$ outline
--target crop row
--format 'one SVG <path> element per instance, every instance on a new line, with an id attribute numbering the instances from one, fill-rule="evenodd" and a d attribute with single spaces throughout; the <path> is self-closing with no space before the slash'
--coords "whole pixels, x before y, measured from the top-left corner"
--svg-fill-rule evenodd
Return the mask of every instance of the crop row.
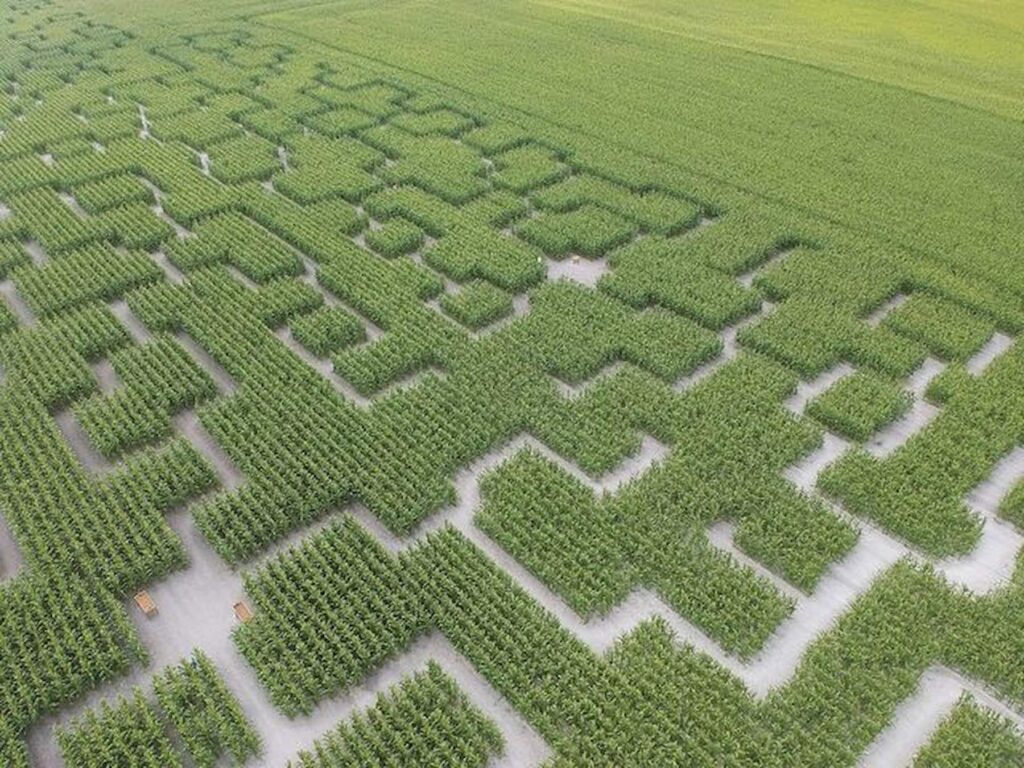
<path id="1" fill-rule="evenodd" d="M 111 363 L 124 386 L 110 396 L 95 396 L 78 404 L 73 410 L 93 443 L 105 456 L 112 457 L 144 444 L 157 442 L 170 432 L 170 415 L 184 408 L 192 407 L 215 394 L 214 383 L 207 373 L 195 363 L 181 347 L 168 337 L 162 336 L 143 346 L 126 348 L 111 355 Z"/>
<path id="2" fill-rule="evenodd" d="M 74 190 L 74 198 L 83 209 L 95 217 L 124 205 L 135 202 L 150 202 L 153 196 L 151 191 L 141 184 L 137 178 L 127 174 L 116 174 L 82 184 Z"/>
<path id="3" fill-rule="evenodd" d="M 19 322 L 17 317 L 9 307 L 6 301 L 0 299 L 0 335 L 4 334 L 17 328 Z"/>
<path id="4" fill-rule="evenodd" d="M 108 478 L 85 477 L 50 416 L 96 390 L 87 363 L 126 345 L 126 332 L 98 302 L 124 293 L 151 330 L 186 330 L 239 384 L 234 396 L 213 402 L 201 419 L 246 477 L 243 486 L 199 507 L 195 520 L 223 555 L 235 562 L 355 498 L 399 534 L 454 498 L 452 475 L 524 430 L 596 475 L 613 468 L 649 434 L 671 447 L 667 458 L 615 494 L 599 498 L 552 463 L 526 453 L 487 476 L 480 522 L 504 548 L 582 614 L 606 611 L 631 588 L 645 586 L 737 655 L 754 654 L 789 608 L 785 596 L 709 546 L 703 531 L 719 519 L 734 523 L 734 545 L 808 592 L 853 543 L 855 530 L 786 482 L 781 471 L 819 444 L 819 430 L 781 407 L 797 381 L 848 360 L 864 374 L 811 407 L 823 421 L 861 432 L 893 414 L 890 381 L 905 377 L 929 353 L 963 360 L 998 328 L 1011 333 L 1022 328 L 1019 298 L 929 260 L 822 241 L 821 228 L 752 201 L 715 208 L 679 192 L 689 178 L 664 191 L 616 147 L 609 168 L 599 169 L 600 146 L 582 135 L 569 154 L 506 124 L 485 122 L 434 92 L 384 82 L 314 46 L 282 47 L 275 32 L 239 19 L 223 34 L 133 39 L 66 17 L 28 16 L 0 55 L 0 73 L 24 89 L 16 107 L 0 101 L 5 129 L 0 197 L 14 214 L 0 224 L 6 267 L 43 317 L 36 328 L 11 329 L 1 337 L 0 496 L 29 570 L 0 592 L 5 598 L 32 583 L 40 593 L 4 617 L 5 679 L 18 679 L 13 718 L 0 715 L 0 745 L 14 743 L 31 720 L 125 668 L 117 653 L 87 646 L 124 621 L 115 599 L 182 564 L 183 554 L 162 513 L 213 482 L 211 470 L 183 440 L 134 456 Z M 810 651 L 791 681 L 757 703 L 738 681 L 700 653 L 675 644 L 662 623 L 646 623 L 602 657 L 577 640 L 458 533 L 445 529 L 396 560 L 348 520 L 249 576 L 257 616 L 237 638 L 277 701 L 295 712 L 360 681 L 427 627 L 436 627 L 549 742 L 560 765 L 851 765 L 933 663 L 951 665 L 1020 700 L 1021 602 L 1017 583 L 983 600 L 949 589 L 931 573 L 902 564 L 886 574 Z M 936 553 L 963 552 L 977 530 L 960 501 L 1020 439 L 1019 354 L 1014 350 L 976 378 L 957 365 L 933 387 L 944 413 L 899 452 L 880 462 L 852 453 L 823 482 L 852 509 Z M 317 261 L 319 283 L 385 331 L 380 341 L 332 352 L 339 372 L 368 394 L 431 366 L 445 372 L 355 409 L 269 331 L 287 322 L 319 334 L 320 291 L 294 279 L 297 260 L 264 229 Z M 442 294 L 438 277 L 399 253 L 423 245 L 423 263 L 472 289 L 474 279 L 509 292 L 532 290 L 530 315 L 479 340 L 423 305 Z M 82 250 L 129 242 L 148 249 L 172 240 L 139 179 L 155 184 L 166 212 L 198 235 L 168 247 L 190 273 L 180 288 L 151 273 L 127 284 L 90 262 L 76 279 L 62 271 Z M 715 330 L 752 316 L 768 297 L 778 311 L 740 334 L 748 353 L 680 396 L 668 384 L 720 352 Z M 594 292 L 565 285 L 540 287 L 543 250 L 608 256 L 611 272 Z M 139 378 L 166 399 L 183 395 L 162 355 Z M 51 264 L 30 268 L 17 241 L 42 242 Z M 625 365 L 567 399 L 550 378 L 581 385 L 623 360 Z M 875 327 L 868 315 L 900 292 L 912 298 Z M 375 737 L 354 725 L 331 742 L 342 751 Z M 56 191 L 79 194 L 92 219 L 80 218 Z M 380 221 L 361 249 L 349 239 L 367 226 L 367 214 Z M 141 103 L 157 141 L 138 139 Z M 200 170 L 196 149 L 210 152 L 211 177 Z M 251 291 L 224 263 L 260 284 Z M 290 166 L 274 168 L 279 143 Z M 343 123 L 366 113 L 375 125 Z M 694 231 L 701 214 L 716 220 Z"/>
<path id="5" fill-rule="evenodd" d="M 915 756 L 913 768 L 971 768 L 975 766 L 1008 766 L 1024 763 L 1024 740 L 1011 721 L 975 704 L 966 694 L 957 704 L 953 712 L 945 719 L 926 746 Z"/>
<path id="6" fill-rule="evenodd" d="M 668 627 L 656 619 L 623 636 L 606 657 L 598 657 L 564 630 L 459 534 L 449 529 L 433 535 L 398 559 L 400 592 L 419 606 L 420 625 L 435 626 L 543 736 L 562 763 L 577 765 L 623 765 L 639 760 L 652 765 L 758 765 L 771 766 L 850 765 L 896 713 L 897 705 L 914 692 L 920 673 L 936 661 L 963 666 L 1003 685 L 1007 695 L 1019 695 L 1019 684 L 1002 677 L 1018 666 L 1010 647 L 1001 645 L 1015 629 L 1002 628 L 993 636 L 993 622 L 1011 618 L 1001 600 L 977 600 L 947 587 L 926 570 L 902 563 L 884 576 L 810 651 L 793 679 L 758 703 L 740 682 L 705 655 L 675 642 Z M 353 654 L 389 647 L 394 655 L 409 643 L 408 625 L 392 631 L 380 621 L 351 623 L 352 616 L 384 610 L 378 594 L 370 588 L 325 594 L 332 608 L 317 620 L 294 623 L 289 643 L 275 647 L 290 660 L 278 659 L 274 669 L 275 687 L 305 686 L 309 672 L 345 648 Z M 361 540 L 376 548 L 346 522 L 311 537 L 303 546 L 284 555 L 261 576 L 275 581 L 280 601 L 258 609 L 282 621 L 296 595 L 324 593 L 322 550 L 348 529 L 355 546 L 345 557 L 346 570 L 371 568 L 378 578 L 395 564 L 358 548 Z M 948 734 L 954 726 L 942 728 L 935 750 L 969 750 L 972 736 Z M 989 660 L 973 655 L 997 636 L 998 654 Z M 250 635 L 242 648 L 250 659 L 257 658 Z M 1002 733 L 993 737 L 1015 750 L 1019 746 Z M 858 670 L 850 671 L 843 659 L 858 658 Z M 334 743 L 343 756 L 352 742 Z M 313 696 L 330 696 L 336 682 Z M 888 649 L 885 638 L 897 643 L 898 654 Z M 269 647 L 274 639 L 268 634 L 259 641 Z"/>
<path id="7" fill-rule="evenodd" d="M 538 208 L 566 212 L 588 205 L 600 206 L 632 221 L 636 226 L 650 233 L 668 236 L 682 232 L 696 224 L 702 212 L 700 207 L 689 200 L 658 191 L 634 191 L 593 175 L 579 174 L 532 194 L 531 198 Z"/>
<path id="8" fill-rule="evenodd" d="M 365 340 L 366 332 L 362 323 L 351 313 L 340 307 L 322 307 L 314 311 L 296 318 L 291 322 L 290 327 L 295 338 L 315 355 L 325 357 L 346 347 Z"/>
<path id="9" fill-rule="evenodd" d="M 834 431 L 852 439 L 863 442 L 885 425 L 903 415 L 910 406 L 912 397 L 893 383 L 868 372 L 862 371 L 841 380 L 807 405 L 807 413 Z"/>
<path id="10" fill-rule="evenodd" d="M 0 279 L 5 279 L 14 269 L 29 263 L 30 259 L 27 253 L 20 243 L 13 241 L 0 241 Z"/>
<path id="11" fill-rule="evenodd" d="M 259 573 L 246 578 L 246 589 L 255 604 L 256 618 L 238 628 L 235 637 L 240 649 L 255 669 L 275 704 L 290 715 L 308 711 L 322 695 L 346 688 L 403 647 L 418 632 L 423 620 L 417 605 L 409 597 L 398 570 L 378 544 L 349 520 L 335 525 L 307 543 L 292 556 L 275 560 Z M 313 628 L 328 621 L 336 631 L 319 633 Z"/>
<path id="12" fill-rule="evenodd" d="M 183 565 L 185 552 L 163 518 L 163 510 L 209 487 L 215 478 L 203 459 L 186 444 L 174 441 L 157 451 L 142 453 L 100 482 L 92 481 L 79 465 L 48 411 L 71 403 L 95 390 L 95 380 L 85 361 L 113 351 L 127 342 L 125 331 L 105 308 L 94 307 L 66 314 L 4 339 L 0 350 L 8 378 L 0 394 L 0 407 L 5 415 L 0 432 L 0 442 L 5 458 L 0 478 L 4 500 L 4 512 L 30 567 L 55 577 L 70 574 L 97 580 L 121 594 Z M 135 353 L 124 353 L 130 361 Z"/>
<path id="13" fill-rule="evenodd" d="M 93 391 L 95 381 L 85 361 L 96 358 L 128 342 L 127 333 L 106 307 L 90 306 L 43 321 L 38 327 L 7 336 L 0 341 L 0 357 L 3 361 L 10 381 L 50 408 L 59 408 Z"/>
<path id="14" fill-rule="evenodd" d="M 487 282 L 477 280 L 466 283 L 457 294 L 444 294 L 440 300 L 440 305 L 444 311 L 470 329 L 478 329 L 510 314 L 513 308 L 512 297 L 504 291 Z"/>
<path id="15" fill-rule="evenodd" d="M 397 217 L 386 222 L 379 229 L 371 229 L 366 232 L 366 244 L 376 252 L 383 256 L 391 258 L 406 254 L 416 250 L 422 245 L 424 239 L 422 230 L 415 224 L 403 218 Z"/>
<path id="16" fill-rule="evenodd" d="M 10 226 L 38 241 L 48 254 L 55 255 L 80 248 L 98 241 L 108 241 L 132 249 L 152 250 L 172 234 L 170 226 L 158 218 L 145 202 L 134 199 L 108 209 L 98 215 L 82 218 L 50 189 L 37 188 L 10 196 L 9 203 L 14 214 L 10 221 Z"/>
<path id="17" fill-rule="evenodd" d="M 181 768 L 182 764 L 151 705 L 147 702 L 140 690 L 136 689 L 131 698 L 121 700 L 113 705 L 103 701 L 98 711 L 90 710 L 78 721 L 58 733 L 57 738 L 65 765 L 69 768 L 101 768 L 112 765 L 121 765 L 142 768 Z"/>
<path id="18" fill-rule="evenodd" d="M 222 262 L 227 262 L 237 268 L 247 277 L 261 284 L 275 278 L 300 275 L 303 270 L 303 263 L 292 250 L 248 219 L 237 213 L 228 213 L 205 220 L 193 230 L 193 237 L 172 243 L 168 249 L 168 254 L 177 267 L 187 271 Z"/>
<path id="19" fill-rule="evenodd" d="M 223 754 L 229 755 L 236 765 L 242 765 L 252 756 L 259 754 L 261 748 L 259 737 L 246 718 L 233 694 L 229 691 L 210 660 L 200 649 L 178 666 L 168 668 L 153 680 L 154 689 L 161 708 L 180 736 L 193 763 L 198 768 L 213 768 Z"/>
<path id="20" fill-rule="evenodd" d="M 750 347 L 773 356 L 811 378 L 843 360 L 873 369 L 889 378 L 903 378 L 920 365 L 927 353 L 954 360 L 964 359 L 983 344 L 997 326 L 1012 334 L 1021 326 L 1020 308 L 1005 295 L 966 280 L 959 276 L 910 258 L 897 258 L 867 247 L 854 255 L 832 247 L 800 247 L 788 249 L 754 276 L 754 284 L 769 298 L 781 304 L 773 316 L 741 334 L 741 341 Z M 911 298 L 887 314 L 877 326 L 868 321 L 874 313 L 901 294 Z M 714 234 L 717 223 L 706 234 Z M 727 217 L 721 226 L 730 224 Z"/>
<path id="21" fill-rule="evenodd" d="M 290 170 L 274 177 L 274 189 L 301 204 L 316 203 L 339 195 L 353 201 L 359 200 L 380 187 L 380 181 L 369 171 L 384 160 L 379 152 L 363 143 L 350 138 L 332 139 L 326 137 L 298 135 L 284 139 Z"/>
<path id="22" fill-rule="evenodd" d="M 357 715 L 317 741 L 311 750 L 301 752 L 296 760 L 288 764 L 293 768 L 382 768 L 389 765 L 446 766 L 453 768 L 483 768 L 492 756 L 502 750 L 504 740 L 496 727 L 481 714 L 436 663 L 431 662 L 426 670 L 405 679 L 396 687 L 379 696 L 372 709 Z"/>
<path id="23" fill-rule="evenodd" d="M 210 167 L 211 173 L 226 184 L 237 184 L 249 181 L 261 181 L 267 179 L 280 169 L 281 165 L 277 155 L 277 145 L 259 137 L 248 136 L 221 142 L 209 148 Z"/>
<path id="24" fill-rule="evenodd" d="M 946 390 L 943 411 L 923 430 L 916 433 L 892 455 L 880 460 L 862 451 L 850 454 L 825 471 L 820 480 L 823 488 L 843 501 L 850 511 L 876 521 L 930 553 L 938 555 L 964 554 L 973 548 L 978 539 L 981 521 L 963 502 L 968 492 L 985 480 L 999 459 L 1019 443 L 1024 430 L 1021 388 L 1015 384 L 1024 373 L 1024 348 L 1017 344 L 988 367 L 980 377 L 956 374 L 956 385 L 949 379 L 935 385 Z"/>
<path id="25" fill-rule="evenodd" d="M 123 697 L 112 703 L 105 701 L 57 731 L 57 740 L 67 768 L 107 768 L 114 765 L 136 768 L 178 768 L 185 764 L 169 736 L 165 721 L 176 731 L 192 764 L 200 768 L 212 768 L 223 755 L 228 755 L 238 767 L 260 752 L 260 740 L 210 661 L 201 650 L 176 666 L 166 668 L 154 678 L 153 685 L 159 709 L 136 687 L 130 697 Z"/>
<path id="26" fill-rule="evenodd" d="M 168 526 L 157 503 L 177 500 L 209 488 L 212 478 L 210 470 L 196 452 L 183 452 L 177 443 L 163 447 L 154 454 L 144 454 L 101 483 L 92 482 L 78 464 L 50 416 L 34 401 L 15 392 L 5 392 L 1 406 L 6 414 L 18 413 L 17 421 L 0 435 L 5 454 L 5 470 L 0 480 L 5 492 L 5 512 L 28 564 L 48 574 L 76 573 L 91 576 L 120 593 L 148 583 L 185 564 L 185 554 L 180 542 Z M 163 494 L 149 498 L 146 491 L 156 482 L 166 489 Z M 180 474 L 166 480 L 172 470 Z"/>
<path id="27" fill-rule="evenodd" d="M 53 711 L 97 685 L 125 672 L 135 660 L 145 660 L 145 654 L 121 605 L 105 589 L 86 578 L 45 578 L 28 574 L 0 587 L 0 628 L 4 642 L 0 644 L 0 672 L 5 683 L 0 690 L 0 736 L 5 727 L 11 735 L 18 735 L 40 716 Z"/>
<path id="28" fill-rule="evenodd" d="M 93 244 L 63 256 L 39 268 L 27 266 L 16 270 L 13 276 L 16 285 L 36 314 L 51 314 L 98 300 L 109 301 L 122 295 L 132 288 L 159 279 L 161 275 L 159 268 L 143 253 L 135 252 L 121 253 L 106 244 Z"/>

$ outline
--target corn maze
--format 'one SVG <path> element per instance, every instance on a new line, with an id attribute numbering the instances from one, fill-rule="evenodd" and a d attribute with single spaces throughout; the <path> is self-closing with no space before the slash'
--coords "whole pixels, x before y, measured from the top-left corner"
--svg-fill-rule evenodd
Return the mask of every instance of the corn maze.
<path id="1" fill-rule="evenodd" d="M 0 6 L 0 764 L 14 768 L 219 765 L 330 766 L 1016 766 L 1024 763 L 1024 294 L 948 261 L 886 245 L 793 208 L 689 176 L 585 136 L 573 141 L 536 131 L 454 89 L 279 32 L 243 15 L 199 31 L 122 29 L 64 2 L 16 0 Z M 156 605 L 148 618 L 135 599 L 143 589 Z"/>

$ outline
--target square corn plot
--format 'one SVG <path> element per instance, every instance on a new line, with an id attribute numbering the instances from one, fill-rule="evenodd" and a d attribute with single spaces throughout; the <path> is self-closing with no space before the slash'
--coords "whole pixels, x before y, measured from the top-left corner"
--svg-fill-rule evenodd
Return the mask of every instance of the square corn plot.
<path id="1" fill-rule="evenodd" d="M 868 372 L 858 372 L 853 375 L 842 379 L 809 404 L 807 413 L 830 429 L 846 437 L 861 442 L 866 440 L 882 427 L 903 415 L 909 408 L 912 397 L 896 385 Z"/>

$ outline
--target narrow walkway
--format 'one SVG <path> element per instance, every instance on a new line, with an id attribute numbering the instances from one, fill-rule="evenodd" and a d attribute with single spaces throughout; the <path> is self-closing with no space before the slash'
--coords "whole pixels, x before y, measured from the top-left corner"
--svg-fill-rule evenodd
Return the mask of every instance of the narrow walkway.
<path id="1" fill-rule="evenodd" d="M 889 726 L 881 732 L 864 753 L 858 764 L 858 768 L 895 768 L 912 765 L 915 756 L 931 739 L 944 721 L 953 711 L 963 696 L 968 695 L 980 706 L 1010 720 L 1024 738 L 1024 717 L 1001 702 L 980 685 L 943 666 L 935 665 L 925 671 L 914 695 L 899 706 Z"/>
<path id="2" fill-rule="evenodd" d="M 718 357 L 704 364 L 675 382 L 673 386 L 674 391 L 681 392 L 694 386 L 710 376 L 730 362 L 738 358 L 741 350 L 738 341 L 738 335 L 742 330 L 755 324 L 774 312 L 776 305 L 765 300 L 758 311 L 732 325 L 726 327 L 719 333 L 722 343 L 722 351 Z"/>
<path id="3" fill-rule="evenodd" d="M 20 325 L 26 327 L 32 327 L 36 325 L 37 321 L 35 315 L 25 300 L 21 297 L 14 284 L 10 279 L 0 281 L 0 300 L 4 301 L 11 310 L 17 319 Z"/>
<path id="4" fill-rule="evenodd" d="M 909 298 L 907 294 L 899 293 L 883 303 L 863 319 L 871 327 L 878 327 L 889 314 L 906 302 Z"/>
<path id="5" fill-rule="evenodd" d="M 608 257 L 594 258 L 586 258 L 574 255 L 561 259 L 544 258 L 546 279 L 552 281 L 562 279 L 572 281 L 589 288 L 595 288 L 600 279 L 610 271 Z"/>
<path id="6" fill-rule="evenodd" d="M 991 363 L 1011 348 L 1013 344 L 1013 338 L 997 331 L 984 346 L 967 361 L 966 366 L 969 373 L 976 376 L 981 375 Z"/>
<path id="7" fill-rule="evenodd" d="M 902 417 L 886 426 L 864 444 L 867 451 L 880 459 L 893 453 L 915 435 L 926 427 L 938 416 L 940 409 L 926 400 L 924 396 L 931 381 L 945 370 L 945 364 L 933 358 L 929 358 L 922 365 L 907 381 L 906 390 L 914 399 L 909 411 Z"/>
<path id="8" fill-rule="evenodd" d="M 134 342 L 138 344 L 143 344 L 152 339 L 152 336 L 150 332 L 131 310 L 123 299 L 119 299 L 110 303 L 110 308 L 115 317 L 121 322 Z"/>
<path id="9" fill-rule="evenodd" d="M 94 446 L 74 412 L 69 409 L 64 409 L 54 413 L 54 418 L 61 433 L 84 470 L 94 477 L 99 477 L 110 472 L 115 468 L 115 464 L 107 458 Z"/>
<path id="10" fill-rule="evenodd" d="M 769 271 L 776 265 L 782 262 L 798 249 L 800 246 L 795 246 L 777 249 L 769 255 L 754 268 L 737 276 L 737 281 L 742 286 L 746 288 L 752 288 L 757 277 Z"/>
<path id="11" fill-rule="evenodd" d="M 799 415 L 803 414 L 810 402 L 828 390 L 835 384 L 854 373 L 855 369 L 847 363 L 842 363 L 822 373 L 822 374 L 810 381 L 801 380 L 798 384 L 796 392 L 785 402 L 785 407 L 793 413 Z"/>
<path id="12" fill-rule="evenodd" d="M 24 560 L 8 523 L 0 507 L 0 583 L 13 578 L 20 572 L 24 565 Z"/>

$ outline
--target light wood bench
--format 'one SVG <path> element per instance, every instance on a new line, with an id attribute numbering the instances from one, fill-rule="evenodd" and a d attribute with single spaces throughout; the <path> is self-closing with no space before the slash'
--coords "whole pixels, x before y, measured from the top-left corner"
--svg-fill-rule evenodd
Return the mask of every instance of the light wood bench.
<path id="1" fill-rule="evenodd" d="M 150 595 L 147 590 L 141 590 L 134 596 L 134 600 L 139 609 L 148 617 L 156 615 L 158 611 L 156 604 Z"/>
<path id="2" fill-rule="evenodd" d="M 252 620 L 253 614 L 249 606 L 243 601 L 239 601 L 234 604 L 234 613 L 236 618 L 243 623 L 247 623 Z"/>

